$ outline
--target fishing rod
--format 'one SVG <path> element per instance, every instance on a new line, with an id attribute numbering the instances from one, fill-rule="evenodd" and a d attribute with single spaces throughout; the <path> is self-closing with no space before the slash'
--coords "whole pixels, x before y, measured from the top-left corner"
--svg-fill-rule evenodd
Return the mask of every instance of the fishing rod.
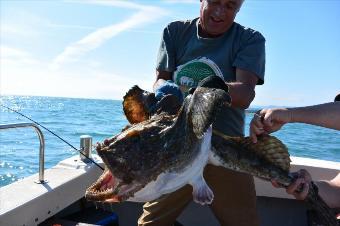
<path id="1" fill-rule="evenodd" d="M 87 156 L 80 150 L 76 148 L 71 144 L 61 137 L 55 133 L 44 126 L 38 122 L 32 119 L 20 112 L 2 104 L 0 104 L 3 107 L 20 115 L 33 122 L 46 130 L 61 140 L 65 143 L 67 144 L 75 150 L 77 151 L 87 159 L 91 162 L 93 163 L 101 169 L 104 170 L 104 168 L 102 167 L 92 159 Z"/>

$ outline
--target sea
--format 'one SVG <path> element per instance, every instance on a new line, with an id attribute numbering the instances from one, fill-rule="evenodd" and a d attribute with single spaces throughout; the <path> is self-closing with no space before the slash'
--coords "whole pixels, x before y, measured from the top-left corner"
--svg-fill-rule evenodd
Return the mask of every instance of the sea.
<path id="1" fill-rule="evenodd" d="M 81 99 L 75 98 L 42 97 L 34 96 L 0 96 L 0 124 L 6 124 L 31 122 L 26 118 L 4 107 L 6 106 L 21 113 L 29 118 L 34 120 L 50 130 L 75 147 L 79 148 L 81 135 L 89 135 L 93 137 L 93 144 L 99 142 L 120 132 L 123 127 L 128 124 L 123 112 L 121 100 Z M 14 129 L 0 130 L 0 187 L 11 183 L 38 172 L 39 164 L 39 139 L 33 128 L 18 128 Z M 273 134 L 286 144 L 291 155 L 296 156 L 340 162 L 340 131 L 304 124 L 297 123 L 285 125 L 281 130 L 274 133 Z M 54 135 L 42 128 L 45 140 L 45 169 L 50 168 L 55 165 L 60 161 L 74 155 L 78 155 L 77 151 Z M 246 119 L 245 134 L 249 135 L 249 123 L 257 109 L 263 107 L 252 108 L 247 110 Z"/>

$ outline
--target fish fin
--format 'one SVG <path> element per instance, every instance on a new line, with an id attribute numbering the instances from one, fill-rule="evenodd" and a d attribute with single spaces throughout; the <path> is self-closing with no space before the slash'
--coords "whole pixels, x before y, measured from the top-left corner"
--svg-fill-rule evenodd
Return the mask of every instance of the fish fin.
<path id="1" fill-rule="evenodd" d="M 245 149 L 254 153 L 258 156 L 287 172 L 289 172 L 290 166 L 290 162 L 291 162 L 289 153 L 287 148 L 279 139 L 274 136 L 266 135 L 259 136 L 257 143 L 253 143 L 251 137 L 232 137 L 225 135 L 217 130 L 213 130 L 213 134 L 217 135 L 221 137 L 240 148 Z"/>
<path id="2" fill-rule="evenodd" d="M 213 200 L 214 196 L 214 195 L 211 189 L 210 189 L 202 175 L 201 173 L 198 177 L 194 178 L 190 184 L 192 185 L 193 189 L 193 200 L 197 203 L 201 204 L 202 205 L 211 204 Z"/>
<path id="3" fill-rule="evenodd" d="M 165 112 L 171 115 L 173 115 L 177 114 L 182 104 L 175 95 L 171 95 L 170 94 L 163 97 L 163 98 L 156 103 L 155 108 L 156 108 L 155 111 L 156 114 L 161 114 L 159 113 Z"/>
<path id="4" fill-rule="evenodd" d="M 104 166 L 104 172 L 108 171 L 109 169 L 105 163 Z"/>
<path id="5" fill-rule="evenodd" d="M 195 133 L 196 137 L 200 139 L 204 134 L 208 128 L 213 122 L 215 118 L 218 111 L 223 108 L 230 105 L 231 99 L 229 95 L 224 91 L 220 89 L 200 87 L 197 87 L 190 100 L 188 111 L 188 116 L 187 121 L 192 125 L 194 133 Z"/>
<path id="6" fill-rule="evenodd" d="M 150 116 L 152 109 L 155 105 L 157 101 L 155 97 L 154 93 L 151 93 L 140 88 L 136 85 L 131 88 L 126 94 L 123 98 L 123 109 L 126 117 L 128 121 L 132 124 L 141 122 L 146 120 L 150 118 Z"/>
<path id="7" fill-rule="evenodd" d="M 123 132 L 131 127 L 131 125 L 127 125 L 120 131 Z"/>

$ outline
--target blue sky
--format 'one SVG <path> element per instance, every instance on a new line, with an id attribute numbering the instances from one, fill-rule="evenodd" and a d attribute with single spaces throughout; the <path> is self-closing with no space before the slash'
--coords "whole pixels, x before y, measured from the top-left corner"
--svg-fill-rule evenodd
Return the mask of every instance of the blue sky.
<path id="1" fill-rule="evenodd" d="M 137 84 L 144 89 L 151 90 L 155 77 L 155 63 L 161 35 L 164 26 L 174 20 L 192 19 L 199 15 L 199 0 L 179 0 L 99 1 L 64 1 L 0 0 L 0 64 L 0 81 L 1 95 L 28 95 L 120 99 L 131 86 Z M 331 101 L 340 90 L 340 1 L 314 0 L 245 0 L 244 4 L 237 16 L 236 22 L 259 31 L 265 36 L 267 58 L 265 84 L 256 88 L 256 97 L 252 105 L 276 105 L 295 106 L 316 104 Z"/>

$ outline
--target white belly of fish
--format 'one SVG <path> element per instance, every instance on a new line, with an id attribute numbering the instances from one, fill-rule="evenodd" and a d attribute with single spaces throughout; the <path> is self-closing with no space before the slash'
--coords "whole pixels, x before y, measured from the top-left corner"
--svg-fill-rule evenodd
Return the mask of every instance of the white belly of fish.
<path id="1" fill-rule="evenodd" d="M 145 202 L 154 200 L 160 197 L 161 195 L 173 192 L 187 184 L 191 184 L 193 187 L 193 199 L 197 202 L 203 204 L 210 204 L 213 199 L 213 194 L 212 192 L 204 180 L 203 176 L 203 172 L 204 168 L 208 161 L 211 145 L 211 139 L 212 131 L 211 126 L 204 135 L 201 142 L 199 153 L 192 163 L 182 170 L 178 172 L 169 172 L 160 174 L 155 181 L 153 181 L 148 184 L 142 189 L 136 193 L 135 193 L 134 197 L 129 198 L 128 201 L 139 202 Z"/>

